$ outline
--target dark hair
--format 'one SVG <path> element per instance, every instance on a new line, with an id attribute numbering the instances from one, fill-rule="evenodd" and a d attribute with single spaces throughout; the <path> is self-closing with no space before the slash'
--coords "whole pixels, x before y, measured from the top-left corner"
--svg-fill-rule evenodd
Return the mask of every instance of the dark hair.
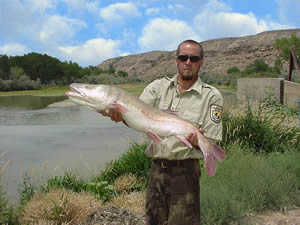
<path id="1" fill-rule="evenodd" d="M 178 45 L 176 52 L 176 56 L 180 55 L 179 54 L 179 50 L 181 45 L 186 43 L 195 44 L 199 46 L 200 48 L 200 54 L 201 60 L 204 56 L 203 52 L 203 48 L 202 46 L 199 42 L 192 40 L 186 40 L 182 42 Z"/>

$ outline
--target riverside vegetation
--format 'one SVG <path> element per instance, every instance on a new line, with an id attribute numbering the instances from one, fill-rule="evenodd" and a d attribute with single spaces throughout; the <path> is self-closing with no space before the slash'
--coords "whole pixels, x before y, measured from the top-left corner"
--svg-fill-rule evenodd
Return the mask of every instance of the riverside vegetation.
<path id="1" fill-rule="evenodd" d="M 203 224 L 246 224 L 248 214 L 270 210 L 282 210 L 287 208 L 300 206 L 300 131 L 298 126 L 297 109 L 282 106 L 270 97 L 256 106 L 239 108 L 224 114 L 224 141 L 220 143 L 227 153 L 227 159 L 221 163 L 214 178 L 206 175 L 204 165 L 201 164 L 203 173 L 201 179 L 201 216 Z M 146 144 L 133 143 L 127 153 L 121 155 L 119 159 L 110 161 L 98 175 L 85 179 L 80 176 L 76 171 L 67 171 L 61 176 L 55 176 L 41 182 L 35 183 L 36 179 L 25 173 L 20 189 L 20 203 L 16 206 L 9 206 L 1 185 L 0 186 L 0 224 L 79 224 L 84 222 L 89 214 L 102 207 L 110 205 L 143 214 L 144 198 L 148 174 L 151 162 L 144 154 Z M 6 164 L 1 156 L 1 174 L 5 174 L 4 168 Z"/>

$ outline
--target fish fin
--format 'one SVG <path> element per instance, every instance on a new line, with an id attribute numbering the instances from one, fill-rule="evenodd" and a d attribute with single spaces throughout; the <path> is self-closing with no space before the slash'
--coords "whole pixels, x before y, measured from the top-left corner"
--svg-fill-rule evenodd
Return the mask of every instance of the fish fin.
<path id="1" fill-rule="evenodd" d="M 162 110 L 160 111 L 165 112 L 169 114 L 176 115 L 178 114 L 178 111 L 167 109 L 169 110 Z"/>
<path id="2" fill-rule="evenodd" d="M 190 142 L 189 143 L 185 137 L 178 135 L 176 135 L 176 138 L 183 142 L 187 147 L 192 148 L 193 148 L 192 144 Z"/>
<path id="3" fill-rule="evenodd" d="M 215 174 L 217 166 L 217 161 L 223 161 L 225 158 L 225 153 L 218 145 L 206 138 L 202 135 L 199 133 L 197 133 L 198 139 L 198 145 L 203 154 L 204 158 L 204 160 L 207 172 L 209 176 L 213 176 Z"/>
<path id="4" fill-rule="evenodd" d="M 111 108 L 112 108 L 121 113 L 125 113 L 129 111 L 127 108 L 117 103 L 113 103 L 111 104 Z"/>
<path id="5" fill-rule="evenodd" d="M 150 129 L 147 133 L 148 137 L 155 143 L 159 143 L 161 140 L 160 136 L 159 136 L 154 132 L 151 130 Z"/>
<path id="6" fill-rule="evenodd" d="M 207 153 L 209 154 L 205 154 L 204 157 L 205 164 L 207 173 L 209 176 L 214 176 L 216 171 L 217 166 L 216 159 L 213 154 Z"/>
<path id="7" fill-rule="evenodd" d="M 221 147 L 220 147 L 216 144 L 210 140 L 209 139 L 207 140 L 211 143 L 212 147 L 213 145 L 212 150 L 213 148 L 212 153 L 217 160 L 219 161 L 223 161 L 225 158 L 225 153 Z"/>

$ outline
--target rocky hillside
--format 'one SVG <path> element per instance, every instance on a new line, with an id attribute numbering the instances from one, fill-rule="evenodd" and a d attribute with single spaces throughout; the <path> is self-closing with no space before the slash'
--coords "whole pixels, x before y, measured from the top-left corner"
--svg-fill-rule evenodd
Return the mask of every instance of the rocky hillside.
<path id="1" fill-rule="evenodd" d="M 203 45 L 205 58 L 204 59 L 204 65 L 201 70 L 201 73 L 206 73 L 218 75 L 225 74 L 228 68 L 235 66 L 242 70 L 256 59 L 261 58 L 272 67 L 276 59 L 280 54 L 280 52 L 272 47 L 276 40 L 285 37 L 289 38 L 291 34 L 295 34 L 300 38 L 300 29 L 292 29 L 290 30 L 280 30 L 263 32 L 256 35 L 237 38 L 224 38 L 205 41 L 200 43 Z M 108 59 L 97 66 L 102 69 L 108 69 L 111 64 L 116 71 L 125 71 L 130 75 L 128 76 L 134 75 L 144 80 L 152 80 L 160 76 L 171 74 L 175 74 L 177 70 L 175 62 L 175 50 L 170 52 L 166 51 L 156 51 L 116 58 Z"/>

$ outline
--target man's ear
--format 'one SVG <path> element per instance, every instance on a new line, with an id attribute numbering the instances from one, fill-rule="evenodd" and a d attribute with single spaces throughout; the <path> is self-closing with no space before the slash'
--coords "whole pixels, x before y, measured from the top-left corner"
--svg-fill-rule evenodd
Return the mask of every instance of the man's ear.
<path id="1" fill-rule="evenodd" d="M 202 66 L 204 61 L 203 57 L 200 61 L 200 66 Z"/>

